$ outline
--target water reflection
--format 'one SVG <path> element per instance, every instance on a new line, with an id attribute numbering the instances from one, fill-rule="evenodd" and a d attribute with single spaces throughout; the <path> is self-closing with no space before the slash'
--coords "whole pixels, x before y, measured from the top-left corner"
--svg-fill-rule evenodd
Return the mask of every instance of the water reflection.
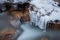
<path id="1" fill-rule="evenodd" d="M 4 35 L 8 35 L 6 37 L 8 38 L 9 36 L 8 34 L 11 34 L 12 38 L 14 37 L 15 40 L 23 32 L 23 29 L 21 28 L 21 23 L 20 23 L 20 20 L 18 18 L 15 17 L 4 13 L 2 15 L 0 15 L 0 34 L 3 36 L 1 39 L 2 40 L 2 38 L 4 39 L 3 37 L 4 37 Z M 13 37 L 12 35 L 14 35 Z M 8 40 L 7 38 L 6 40 Z M 4 35 L 3 34 L 4 34 Z M 7 37 L 8 36 L 8 37 Z M 10 39 L 11 39 L 11 38 Z"/>

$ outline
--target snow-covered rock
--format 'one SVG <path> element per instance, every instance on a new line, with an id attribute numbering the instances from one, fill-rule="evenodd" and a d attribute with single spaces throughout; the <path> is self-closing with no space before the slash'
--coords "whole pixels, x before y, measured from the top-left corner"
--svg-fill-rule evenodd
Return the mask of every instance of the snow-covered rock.
<path id="1" fill-rule="evenodd" d="M 56 20 L 60 20 L 60 15 L 59 17 L 60 13 L 60 7 L 58 7 L 58 5 L 59 3 L 52 0 L 33 0 L 30 2 L 30 6 L 29 10 L 30 14 L 31 22 L 33 22 L 37 25 L 42 29 L 46 29 L 46 25 L 48 21 L 52 20 L 52 21 Z"/>
<path id="2" fill-rule="evenodd" d="M 14 3 L 22 2 L 23 3 L 28 2 L 28 0 L 14 0 Z"/>

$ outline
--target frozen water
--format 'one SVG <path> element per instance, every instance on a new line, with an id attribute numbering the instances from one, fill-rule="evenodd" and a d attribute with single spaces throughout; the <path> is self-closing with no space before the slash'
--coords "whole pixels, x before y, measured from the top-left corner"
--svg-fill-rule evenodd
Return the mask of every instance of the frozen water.
<path id="1" fill-rule="evenodd" d="M 29 11 L 30 13 L 31 22 L 35 23 L 37 25 L 42 29 L 46 29 L 46 25 L 48 21 L 52 20 L 52 21 L 56 20 L 60 20 L 60 15 L 59 17 L 60 13 L 60 7 L 58 7 L 58 5 L 59 3 L 52 0 L 32 0 L 30 3 L 31 7 L 30 5 L 30 10 L 32 6 L 33 7 L 34 10 L 31 10 Z M 31 5 L 35 5 L 33 6 Z"/>

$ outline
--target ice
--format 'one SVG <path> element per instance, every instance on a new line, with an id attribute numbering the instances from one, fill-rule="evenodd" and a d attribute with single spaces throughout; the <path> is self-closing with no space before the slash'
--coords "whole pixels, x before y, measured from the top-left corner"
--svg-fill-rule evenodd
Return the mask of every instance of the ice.
<path id="1" fill-rule="evenodd" d="M 60 20 L 60 15 L 59 17 L 60 13 L 60 7 L 58 7 L 58 5 L 59 3 L 52 0 L 32 0 L 30 3 L 31 6 L 30 5 L 30 9 L 29 9 L 31 22 L 35 23 L 36 26 L 37 24 L 40 28 L 41 29 L 46 29 L 46 25 L 48 21 L 52 20 L 52 21 L 56 20 Z M 32 7 L 33 7 L 33 10 L 30 10 L 31 8 Z M 35 6 L 32 6 L 33 4 Z"/>

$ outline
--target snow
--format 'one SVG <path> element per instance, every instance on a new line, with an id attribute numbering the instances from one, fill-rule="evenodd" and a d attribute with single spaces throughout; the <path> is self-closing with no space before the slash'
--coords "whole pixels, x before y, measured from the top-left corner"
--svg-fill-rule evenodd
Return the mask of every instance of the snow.
<path id="1" fill-rule="evenodd" d="M 0 3 L 8 2 L 19 3 L 19 2 L 24 3 L 29 1 L 27 0 L 0 0 Z"/>
<path id="2" fill-rule="evenodd" d="M 30 13 L 31 22 L 32 22 L 39 26 L 41 30 L 42 29 L 46 29 L 46 25 L 48 21 L 52 20 L 52 21 L 56 20 L 60 20 L 60 15 L 59 17 L 60 13 L 60 7 L 58 7 L 58 5 L 59 3 L 52 0 L 32 0 L 30 3 L 31 6 L 30 7 L 29 11 Z M 33 7 L 33 10 L 31 10 L 30 11 L 31 7 Z M 32 5 L 33 5 L 34 6 L 32 6 Z"/>
<path id="3" fill-rule="evenodd" d="M 24 3 L 29 1 L 27 0 L 14 0 L 13 4 L 14 3 L 20 3 L 18 2 Z"/>

